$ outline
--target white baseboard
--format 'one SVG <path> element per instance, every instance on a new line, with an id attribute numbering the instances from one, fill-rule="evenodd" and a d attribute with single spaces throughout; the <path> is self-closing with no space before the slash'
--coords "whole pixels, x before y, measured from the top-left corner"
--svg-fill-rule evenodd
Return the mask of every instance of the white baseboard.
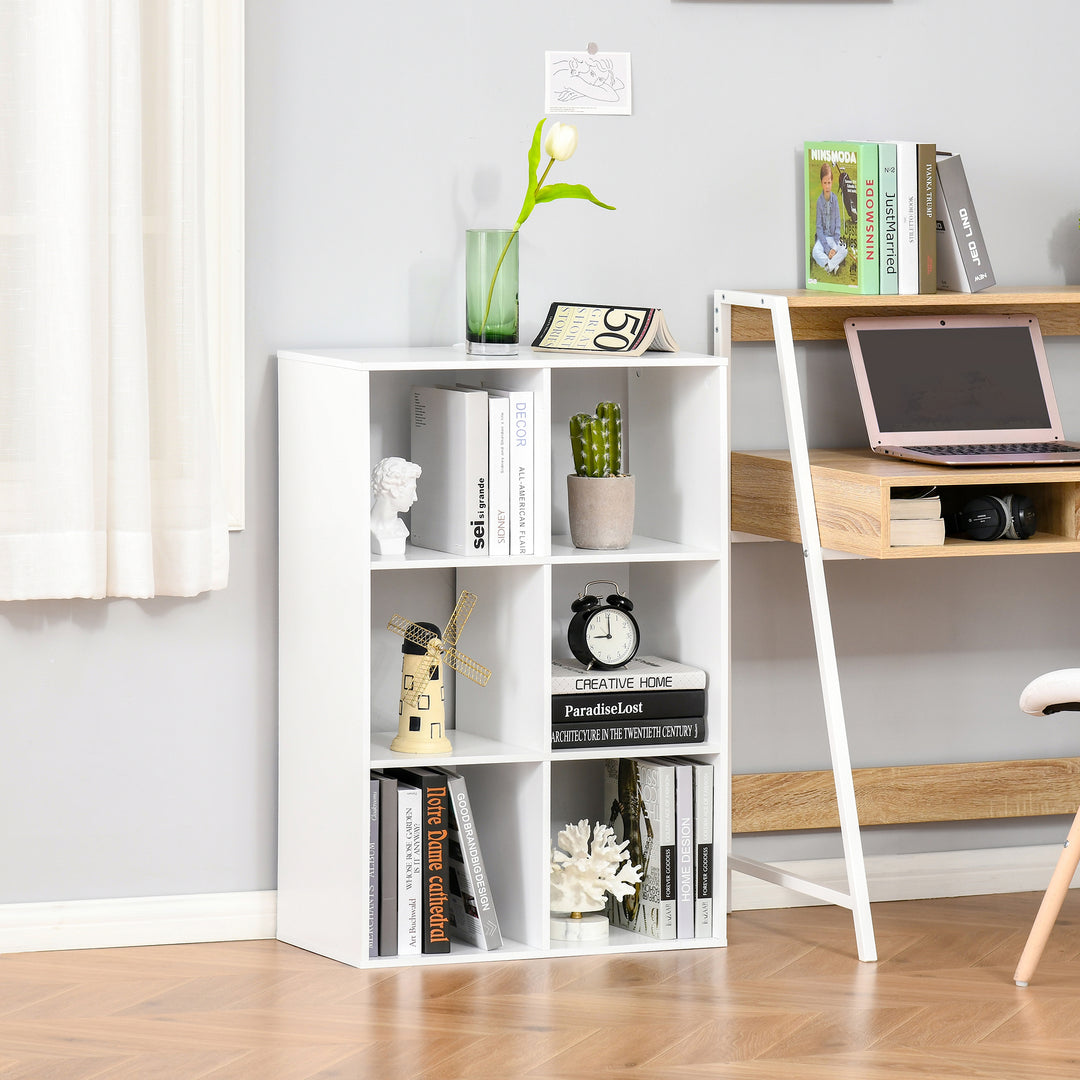
<path id="1" fill-rule="evenodd" d="M 216 941 L 267 939 L 276 937 L 276 892 L 257 892 L 54 902 L 0 905 L 0 954 L 39 951 L 143 946 Z M 866 857 L 869 893 L 872 901 L 881 901 L 1045 890 L 1061 849 L 1059 845 L 1030 846 Z M 818 901 L 736 872 L 732 877 L 732 908 L 738 910 L 813 905 Z M 843 859 L 783 862 L 780 867 L 829 887 L 847 890 Z"/>
<path id="2" fill-rule="evenodd" d="M 275 891 L 51 902 L 0 905 L 0 954 L 24 952 L 138 946 L 274 938 L 276 934 L 276 892 Z"/>
<path id="3" fill-rule="evenodd" d="M 871 902 L 1045 890 L 1061 850 L 1060 844 L 865 857 L 867 880 Z M 742 910 L 817 905 L 820 901 L 740 873 L 732 874 L 732 909 Z M 795 874 L 832 888 L 847 891 L 846 869 L 842 858 L 779 863 L 775 865 Z"/>

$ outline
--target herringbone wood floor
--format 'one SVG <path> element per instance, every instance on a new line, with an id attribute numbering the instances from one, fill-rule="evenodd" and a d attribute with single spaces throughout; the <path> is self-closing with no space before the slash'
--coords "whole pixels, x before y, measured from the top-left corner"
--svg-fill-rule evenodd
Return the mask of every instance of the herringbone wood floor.
<path id="1" fill-rule="evenodd" d="M 856 960 L 849 913 L 832 907 L 737 913 L 731 917 L 729 949 L 630 956 L 455 965 L 361 972 L 271 941 L 0 956 L 0 1080 L 514 1080 L 702 1080 L 706 1078 L 819 1080 L 1051 1080 L 1080 1077 L 1080 898 L 1069 900 L 1030 988 L 1016 989 L 1010 978 L 1040 897 L 1025 894 L 873 905 L 880 962 L 869 965 Z"/>

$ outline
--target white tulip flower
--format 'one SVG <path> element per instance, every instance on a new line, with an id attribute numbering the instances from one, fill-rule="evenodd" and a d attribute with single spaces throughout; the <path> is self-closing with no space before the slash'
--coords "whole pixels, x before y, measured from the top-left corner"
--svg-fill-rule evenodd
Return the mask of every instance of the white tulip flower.
<path id="1" fill-rule="evenodd" d="M 543 145 L 544 152 L 555 160 L 562 161 L 568 160 L 576 150 L 578 139 L 577 129 L 575 125 L 556 122 L 548 132 Z"/>

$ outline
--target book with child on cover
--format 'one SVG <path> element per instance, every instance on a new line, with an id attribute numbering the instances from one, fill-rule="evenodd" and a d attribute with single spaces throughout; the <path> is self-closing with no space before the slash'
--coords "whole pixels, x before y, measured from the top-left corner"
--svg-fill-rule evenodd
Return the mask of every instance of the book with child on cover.
<path id="1" fill-rule="evenodd" d="M 874 295 L 879 292 L 879 239 L 878 146 L 877 142 L 807 141 L 804 146 L 806 288 L 816 290 Z"/>

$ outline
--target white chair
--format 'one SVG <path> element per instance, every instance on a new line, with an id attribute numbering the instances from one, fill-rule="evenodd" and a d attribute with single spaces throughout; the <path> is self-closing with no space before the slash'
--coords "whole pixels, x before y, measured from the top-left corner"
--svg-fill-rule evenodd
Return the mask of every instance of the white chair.
<path id="1" fill-rule="evenodd" d="M 1061 908 L 1080 859 L 1080 810 L 1078 810 L 1034 922 L 1014 975 L 1016 986 L 1026 987 L 1034 973 Z M 1036 678 L 1026 686 L 1020 697 L 1020 707 L 1023 712 L 1037 716 L 1064 711 L 1080 711 L 1080 667 L 1052 671 Z"/>

